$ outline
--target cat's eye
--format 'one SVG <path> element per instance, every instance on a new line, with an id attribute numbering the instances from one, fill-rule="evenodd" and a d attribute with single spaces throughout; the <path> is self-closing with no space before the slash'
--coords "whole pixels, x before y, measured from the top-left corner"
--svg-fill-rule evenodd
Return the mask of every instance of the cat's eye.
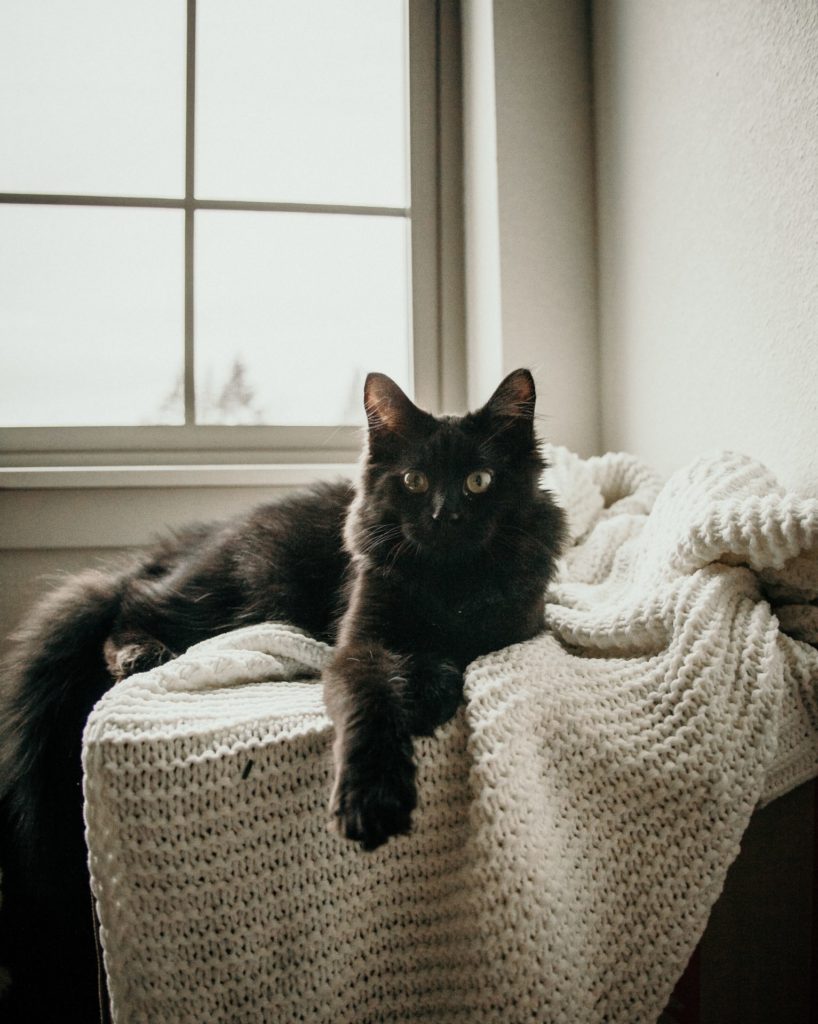
<path id="1" fill-rule="evenodd" d="M 472 473 L 466 478 L 465 485 L 466 490 L 472 494 L 481 494 L 487 491 L 493 480 L 493 475 L 491 471 L 483 469 Z"/>
<path id="2" fill-rule="evenodd" d="M 413 470 L 405 473 L 403 477 L 403 483 L 407 490 L 413 493 L 419 494 L 424 493 L 428 490 L 429 483 L 427 476 L 423 473 L 417 470 Z"/>

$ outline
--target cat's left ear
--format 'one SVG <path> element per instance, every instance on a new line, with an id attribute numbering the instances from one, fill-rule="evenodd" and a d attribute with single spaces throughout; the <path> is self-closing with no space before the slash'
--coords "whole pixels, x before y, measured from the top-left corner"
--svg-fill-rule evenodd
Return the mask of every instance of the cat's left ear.
<path id="1" fill-rule="evenodd" d="M 364 403 L 371 437 L 385 437 L 392 436 L 405 440 L 426 431 L 431 417 L 416 406 L 392 379 L 382 373 L 368 373 L 364 389 Z"/>
<path id="2" fill-rule="evenodd" d="M 536 400 L 536 392 L 533 378 L 529 370 L 520 368 L 510 373 L 500 384 L 482 410 L 495 418 L 508 420 L 514 423 L 526 423 L 533 424 L 533 419 Z"/>

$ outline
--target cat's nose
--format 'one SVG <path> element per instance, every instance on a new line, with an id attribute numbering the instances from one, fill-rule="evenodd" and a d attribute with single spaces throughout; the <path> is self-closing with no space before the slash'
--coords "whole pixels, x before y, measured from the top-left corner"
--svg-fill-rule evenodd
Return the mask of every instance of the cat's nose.
<path id="1" fill-rule="evenodd" d="M 437 522 L 457 524 L 461 519 L 461 513 L 457 511 L 448 509 L 442 506 L 435 509 L 432 514 L 433 521 Z"/>
<path id="2" fill-rule="evenodd" d="M 432 499 L 432 519 L 437 524 L 456 524 L 462 519 L 457 498 L 442 491 L 435 493 Z"/>

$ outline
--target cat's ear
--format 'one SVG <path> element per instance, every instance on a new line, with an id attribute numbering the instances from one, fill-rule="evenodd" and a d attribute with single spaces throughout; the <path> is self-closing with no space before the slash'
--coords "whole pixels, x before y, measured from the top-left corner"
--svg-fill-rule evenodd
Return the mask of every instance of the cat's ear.
<path id="1" fill-rule="evenodd" d="M 392 436 L 405 440 L 425 432 L 428 428 L 430 416 L 418 408 L 392 379 L 382 373 L 368 373 L 364 389 L 364 403 L 371 437 L 385 437 Z"/>
<path id="2" fill-rule="evenodd" d="M 489 414 L 493 418 L 509 420 L 513 423 L 533 423 L 533 419 L 536 400 L 536 392 L 533 377 L 528 369 L 519 369 L 512 372 L 503 380 L 485 406 L 483 411 Z"/>

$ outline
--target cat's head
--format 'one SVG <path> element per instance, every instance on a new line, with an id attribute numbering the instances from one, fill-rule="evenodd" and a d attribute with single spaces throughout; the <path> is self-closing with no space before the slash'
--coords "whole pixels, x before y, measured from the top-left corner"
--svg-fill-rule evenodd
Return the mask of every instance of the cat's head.
<path id="1" fill-rule="evenodd" d="M 522 368 L 506 376 L 484 407 L 466 415 L 436 417 L 418 408 L 389 377 L 374 372 L 367 376 L 364 395 L 368 432 L 360 490 L 349 520 L 346 538 L 350 550 L 376 563 L 394 565 L 398 559 L 432 559 L 439 562 L 468 559 L 487 547 L 507 524 L 537 497 L 543 464 L 533 423 L 536 394 L 531 372 Z"/>

